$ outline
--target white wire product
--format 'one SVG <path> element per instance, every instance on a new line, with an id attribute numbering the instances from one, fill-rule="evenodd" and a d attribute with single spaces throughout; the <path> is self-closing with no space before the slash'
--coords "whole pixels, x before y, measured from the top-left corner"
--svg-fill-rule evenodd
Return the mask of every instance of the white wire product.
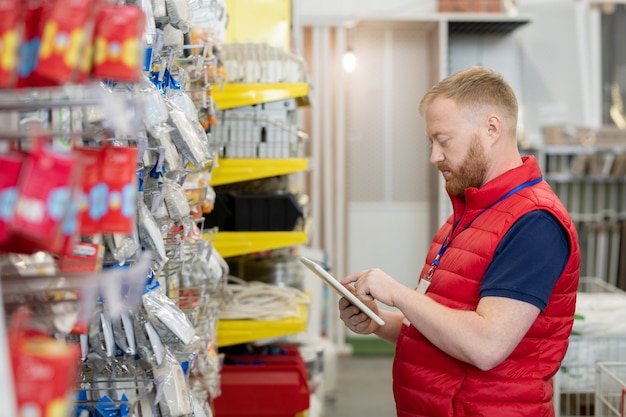
<path id="1" fill-rule="evenodd" d="M 581 278 L 577 308 L 577 316 L 567 353 L 554 379 L 554 404 L 557 417 L 567 417 L 594 416 L 596 361 L 626 361 L 626 332 L 613 331 L 626 322 L 619 315 L 619 309 L 609 309 L 605 313 L 601 307 L 608 307 L 613 298 L 618 302 L 626 294 L 610 284 L 597 278 Z M 607 296 L 603 305 L 599 306 L 595 309 L 583 308 L 589 297 L 593 298 Z"/>
<path id="2" fill-rule="evenodd" d="M 306 293 L 294 287 L 280 287 L 276 285 L 253 281 L 247 282 L 237 278 L 229 277 L 234 283 L 229 283 L 226 290 L 230 293 L 230 299 L 223 304 L 220 311 L 220 319 L 227 320 L 242 320 L 246 319 L 261 320 L 279 320 L 291 317 L 299 317 L 302 305 L 310 304 L 310 300 Z"/>
<path id="3" fill-rule="evenodd" d="M 596 417 L 624 417 L 626 413 L 626 362 L 605 362 L 601 361 L 596 364 L 595 414 Z"/>

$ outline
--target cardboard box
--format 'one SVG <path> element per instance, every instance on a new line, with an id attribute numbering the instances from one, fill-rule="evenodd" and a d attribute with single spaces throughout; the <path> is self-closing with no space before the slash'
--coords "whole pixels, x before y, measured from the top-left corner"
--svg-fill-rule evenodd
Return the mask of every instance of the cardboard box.
<path id="1" fill-rule="evenodd" d="M 439 0 L 439 12 L 444 13 L 501 13 L 504 11 L 502 3 L 502 0 Z"/>

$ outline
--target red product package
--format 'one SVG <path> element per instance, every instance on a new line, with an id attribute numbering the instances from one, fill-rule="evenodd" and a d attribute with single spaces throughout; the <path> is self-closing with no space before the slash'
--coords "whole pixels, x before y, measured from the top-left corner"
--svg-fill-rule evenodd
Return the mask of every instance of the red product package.
<path id="1" fill-rule="evenodd" d="M 21 37 L 23 20 L 21 14 L 21 0 L 0 0 L 0 87 L 5 88 L 14 87 L 17 80 L 17 69 L 19 45 Z"/>
<path id="2" fill-rule="evenodd" d="M 72 207 L 72 187 L 75 162 L 73 156 L 54 152 L 45 146 L 40 146 L 25 157 L 18 183 L 19 189 L 13 220 L 10 225 L 11 233 L 32 242 L 33 248 L 46 251 L 57 253 L 61 250 L 64 240 L 62 229 L 63 224 Z"/>
<path id="3" fill-rule="evenodd" d="M 27 0 L 24 5 L 24 31 L 19 51 L 19 61 L 17 87 L 42 86 L 53 85 L 48 81 L 35 76 L 34 70 L 37 65 L 39 50 L 41 42 L 42 22 L 45 8 L 47 7 L 48 1 L 44 0 Z"/>
<path id="4" fill-rule="evenodd" d="M 78 242 L 71 248 L 73 249 L 59 258 L 58 263 L 59 270 L 63 273 L 76 272 L 96 272 L 101 270 L 102 266 L 105 249 L 104 246 L 96 244 L 82 242 Z"/>
<path id="5" fill-rule="evenodd" d="M 139 7 L 132 5 L 105 4 L 99 10 L 96 19 L 94 34 L 94 63 L 92 71 L 93 75 L 98 78 L 124 82 L 138 82 L 141 76 L 143 54 L 142 53 L 142 37 L 145 27 L 145 15 Z"/>
<path id="6" fill-rule="evenodd" d="M 73 404 L 72 395 L 76 391 L 80 362 L 80 347 L 76 344 L 62 342 L 43 335 L 21 335 L 17 337 L 11 337 L 10 346 L 16 401 L 19 415 L 34 415 L 42 417 L 69 416 Z"/>
<path id="7" fill-rule="evenodd" d="M 117 233 L 130 234 L 134 231 L 136 207 L 137 187 L 136 183 L 137 153 L 137 148 L 104 146 L 102 153 L 102 181 L 107 187 L 108 192 L 107 196 L 108 206 L 106 211 L 100 220 L 100 229 L 102 233 Z"/>
<path id="8" fill-rule="evenodd" d="M 91 22 L 94 14 L 95 0 L 55 0 L 49 7 L 44 16 L 42 27 L 42 35 L 37 64 L 34 71 L 36 75 L 58 84 L 64 84 L 77 78 L 83 55 L 86 49 L 87 41 L 90 37 L 89 32 L 93 26 Z"/>
<path id="9" fill-rule="evenodd" d="M 0 252 L 2 247 L 10 241 L 9 225 L 13 218 L 18 192 L 18 180 L 22 164 L 23 156 L 20 154 L 6 154 L 0 156 L 0 165 L 2 168 L 0 171 Z"/>
<path id="10" fill-rule="evenodd" d="M 79 198 L 78 209 L 78 227 L 80 235 L 87 236 L 100 233 L 99 220 L 106 213 L 107 207 L 107 197 L 108 191 L 101 178 L 101 166 L 102 160 L 101 156 L 102 150 L 94 148 L 78 148 L 73 151 L 77 161 L 82 167 L 82 175 L 80 179 L 80 190 L 81 194 Z"/>

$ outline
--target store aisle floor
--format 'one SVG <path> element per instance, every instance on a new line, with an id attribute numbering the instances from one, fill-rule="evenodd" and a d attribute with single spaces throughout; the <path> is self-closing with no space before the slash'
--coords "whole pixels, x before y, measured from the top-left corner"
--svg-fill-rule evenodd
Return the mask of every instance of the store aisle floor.
<path id="1" fill-rule="evenodd" d="M 392 379 L 391 374 L 392 358 L 387 356 L 382 357 L 372 356 L 339 356 L 337 363 L 337 391 L 333 398 L 326 400 L 324 407 L 323 417 L 395 417 L 395 407 L 392 392 Z"/>

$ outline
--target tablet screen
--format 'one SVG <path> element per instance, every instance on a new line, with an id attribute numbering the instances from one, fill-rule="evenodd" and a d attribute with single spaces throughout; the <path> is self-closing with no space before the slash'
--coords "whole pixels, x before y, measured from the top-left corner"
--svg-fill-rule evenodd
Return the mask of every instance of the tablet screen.
<path id="1" fill-rule="evenodd" d="M 375 312 L 368 307 L 342 284 L 317 263 L 305 257 L 301 256 L 300 258 L 301 262 L 325 282 L 335 290 L 338 294 L 347 299 L 378 324 L 382 326 L 384 322 Z"/>

